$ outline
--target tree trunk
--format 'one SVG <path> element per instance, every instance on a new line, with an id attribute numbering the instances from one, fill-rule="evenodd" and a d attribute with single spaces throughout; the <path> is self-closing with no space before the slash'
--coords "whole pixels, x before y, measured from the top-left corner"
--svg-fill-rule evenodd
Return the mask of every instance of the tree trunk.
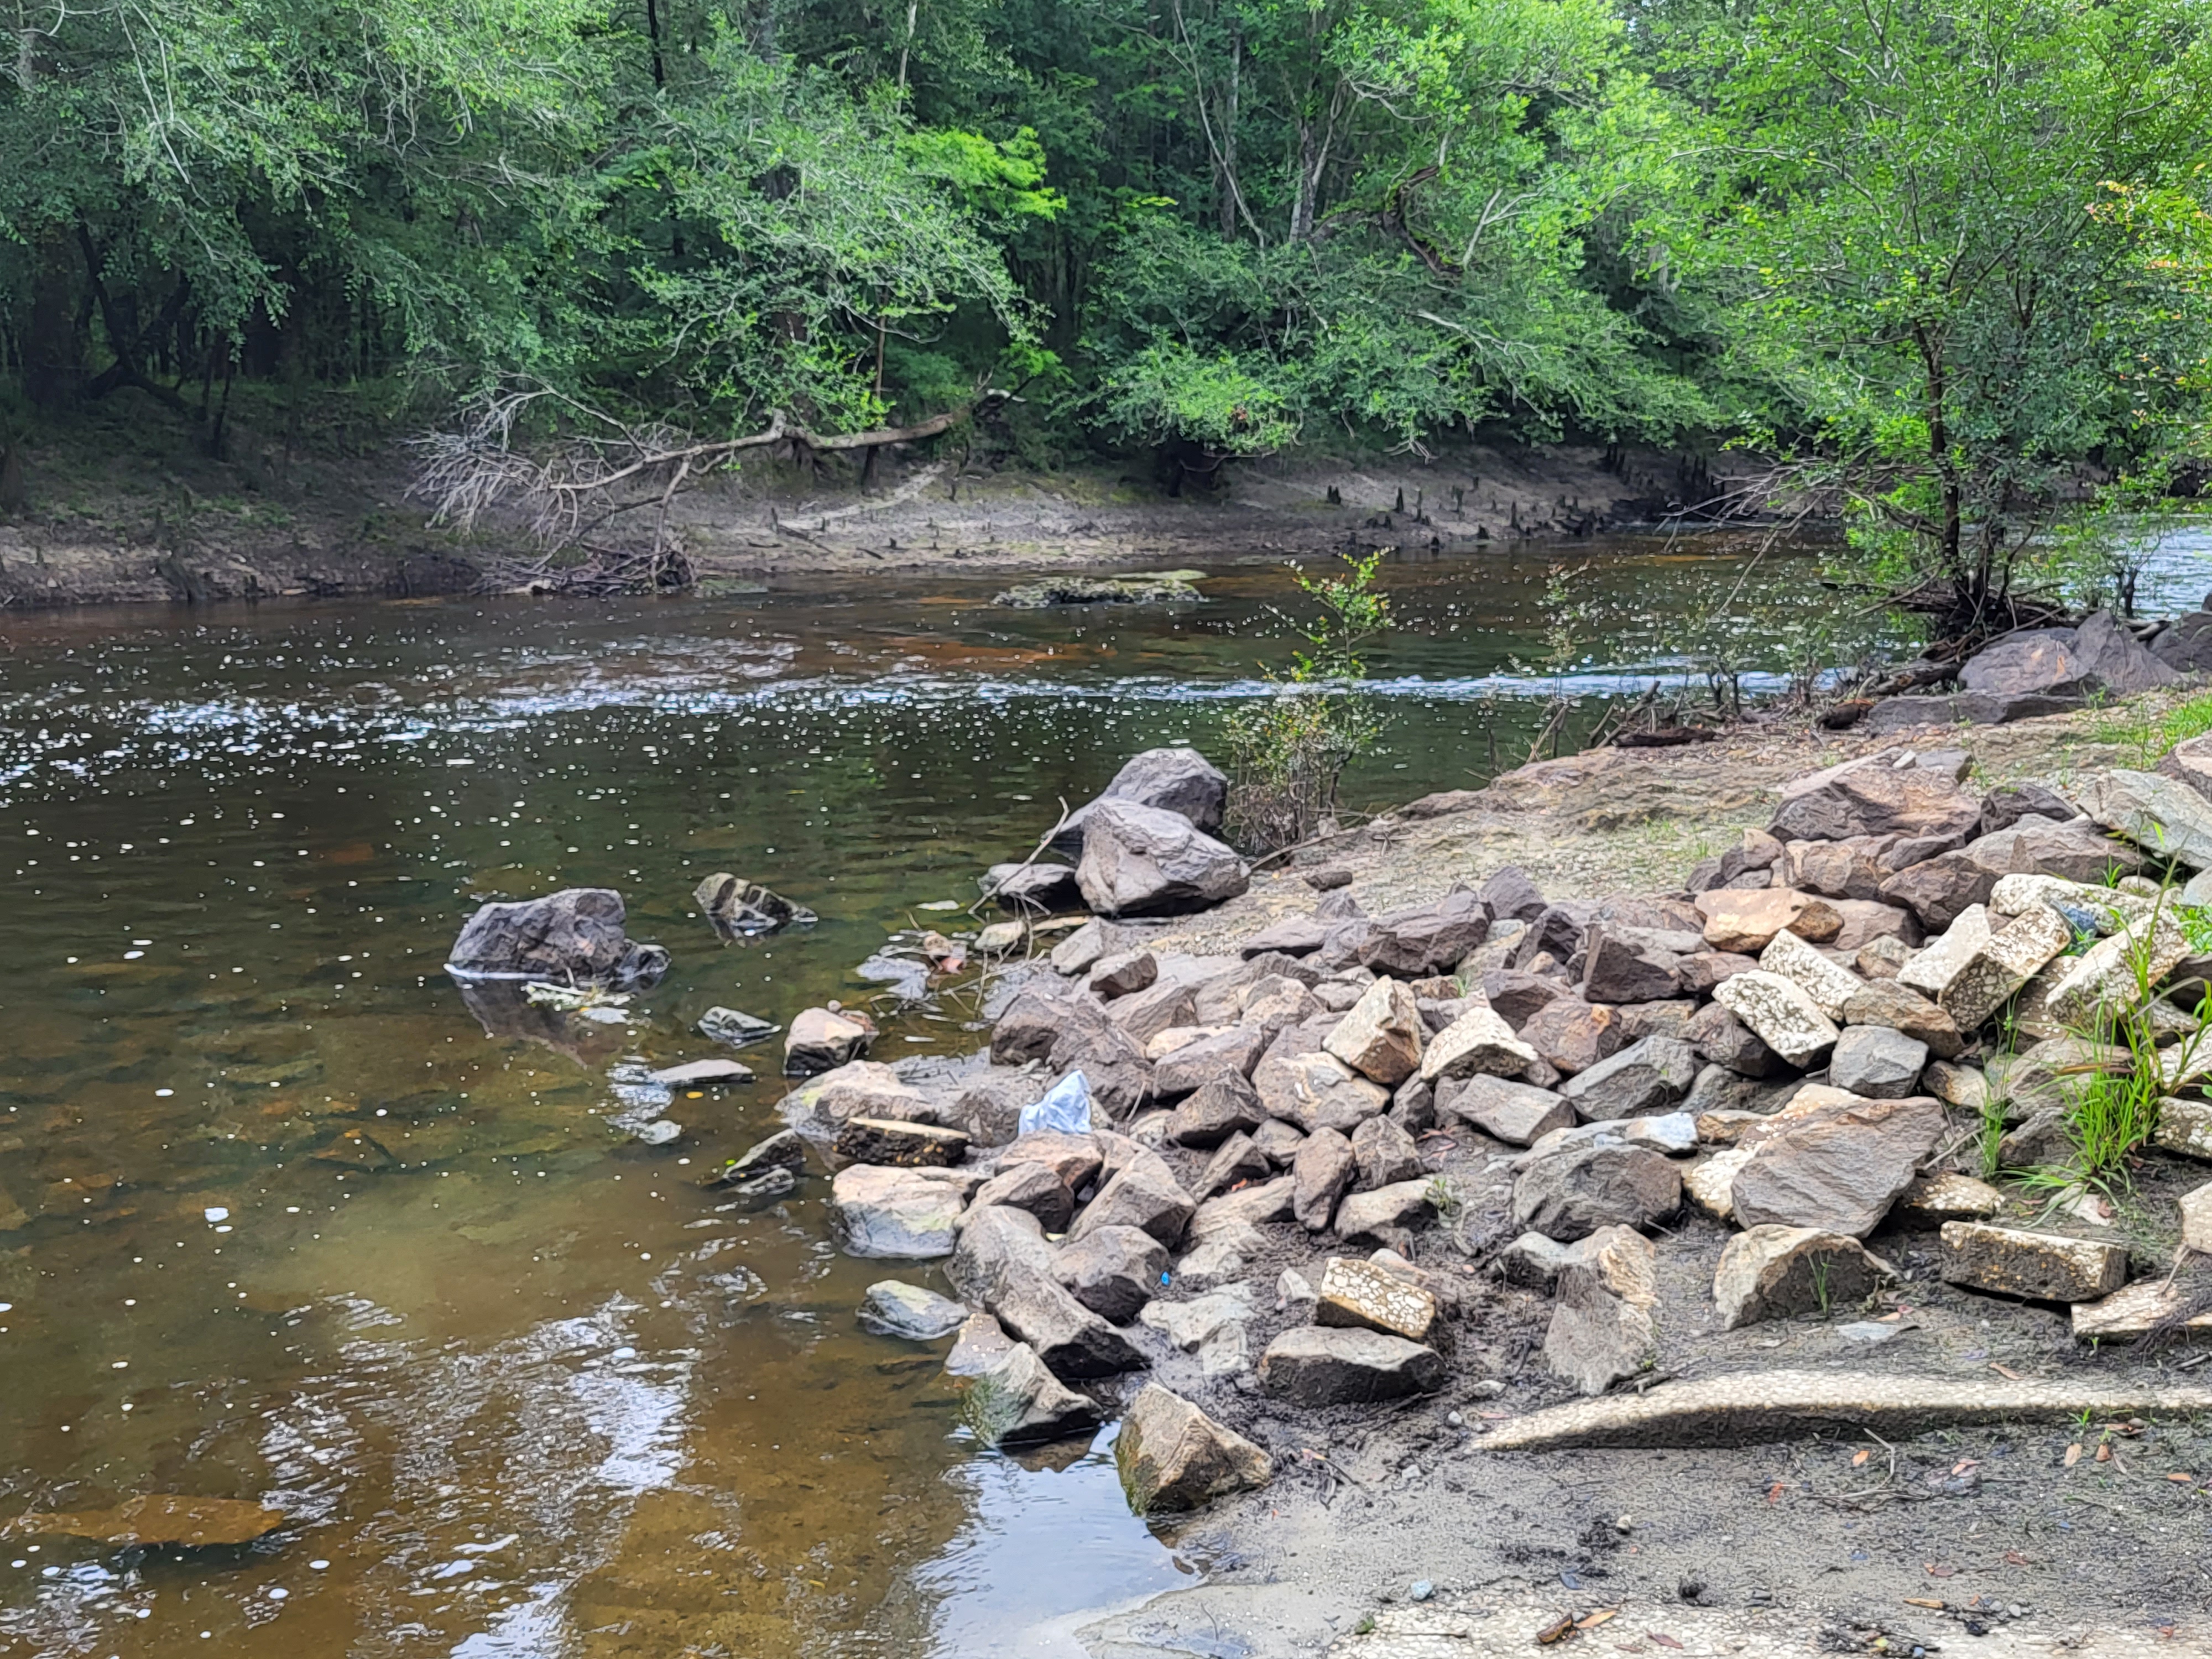
<path id="1" fill-rule="evenodd" d="M 74 253 L 66 231 L 51 230 L 38 247 L 28 328 L 23 354 L 26 392 L 33 407 L 47 414 L 62 411 L 76 403 L 82 389 L 82 341 L 76 320 Z"/>
<path id="2" fill-rule="evenodd" d="M 1222 175 L 1218 196 L 1218 216 L 1221 234 L 1225 240 L 1235 238 L 1238 217 L 1238 190 L 1236 181 L 1237 126 L 1241 71 L 1241 27 L 1232 21 L 1229 76 L 1222 115 L 1219 143 Z"/>

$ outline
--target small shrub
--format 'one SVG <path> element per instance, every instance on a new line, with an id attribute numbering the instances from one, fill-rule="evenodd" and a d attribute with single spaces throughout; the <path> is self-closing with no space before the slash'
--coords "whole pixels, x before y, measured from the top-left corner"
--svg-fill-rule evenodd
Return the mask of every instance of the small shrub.
<path id="1" fill-rule="evenodd" d="M 1273 695 L 1232 713 L 1224 724 L 1234 770 L 1227 814 L 1231 836 L 1253 850 L 1274 851 L 1306 841 L 1336 809 L 1340 777 L 1348 764 L 1373 748 L 1383 728 L 1380 711 L 1361 687 L 1368 674 L 1363 649 L 1388 627 L 1389 599 L 1374 589 L 1382 551 L 1362 557 L 1342 556 L 1350 574 L 1343 577 L 1294 577 L 1301 592 L 1322 605 L 1320 617 L 1298 630 L 1308 648 L 1298 650 L 1289 674 L 1274 679 Z"/>

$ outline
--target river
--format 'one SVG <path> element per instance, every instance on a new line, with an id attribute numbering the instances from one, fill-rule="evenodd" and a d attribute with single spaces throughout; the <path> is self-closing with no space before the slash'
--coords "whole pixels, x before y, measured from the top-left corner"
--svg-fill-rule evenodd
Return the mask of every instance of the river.
<path id="1" fill-rule="evenodd" d="M 820 1178 L 773 1210 L 734 1210 L 696 1178 L 775 1127 L 775 1047 L 750 1050 L 760 1082 L 671 1101 L 683 1139 L 653 1149 L 628 1136 L 609 1067 L 714 1054 L 692 1023 L 716 1003 L 784 1022 L 811 1002 L 881 993 L 853 970 L 902 929 L 957 921 L 984 865 L 1015 856 L 1138 749 L 1171 740 L 1212 747 L 1220 714 L 1285 660 L 1301 600 L 1277 562 L 1226 553 L 1200 607 L 1024 614 L 989 605 L 996 581 L 914 578 L 595 605 L 473 599 L 1 617 L 0 838 L 6 1060 L 0 1083 L 0 1514 L 99 1508 L 142 1491 L 264 1499 L 292 1521 L 259 1545 L 191 1555 L 132 1553 L 20 1528 L 0 1536 L 0 1655 L 803 1656 L 1053 1653 L 1082 1611 L 1139 1598 L 1205 1570 L 1127 1515 L 1099 1441 L 1017 1457 L 980 1449 L 959 1426 L 933 1353 L 860 1333 L 852 1310 L 887 1266 L 845 1259 L 825 1240 Z M 1346 793 L 1369 804 L 1473 783 L 1523 757 L 1546 695 L 1704 686 L 1693 624 L 1743 575 L 1745 544 L 1643 541 L 1452 556 L 1388 568 L 1399 624 L 1374 663 L 1391 730 Z M 574 884 L 621 888 L 635 936 L 670 946 L 673 971 L 590 1041 L 564 1048 L 480 1025 L 440 964 L 475 903 Z M 1771 553 L 1744 580 L 1766 604 L 1753 665 L 1771 672 L 1823 647 L 1839 610 L 1804 558 Z M 691 887 L 716 869 L 760 880 L 819 911 L 818 927 L 748 944 L 720 942 L 690 907 Z M 884 1011 L 877 1058 L 965 1050 L 980 1039 L 957 999 Z"/>

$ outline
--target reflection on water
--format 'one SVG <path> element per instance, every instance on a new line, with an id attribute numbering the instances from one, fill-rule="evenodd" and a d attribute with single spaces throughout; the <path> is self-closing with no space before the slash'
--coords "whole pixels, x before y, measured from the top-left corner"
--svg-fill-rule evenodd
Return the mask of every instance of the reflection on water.
<path id="1" fill-rule="evenodd" d="M 817 1182 L 758 1212 L 699 1189 L 695 1177 L 774 1126 L 775 1085 L 680 1093 L 663 1109 L 685 1136 L 660 1150 L 629 1139 L 613 1066 L 703 1056 L 693 1022 L 717 1003 L 782 1021 L 823 997 L 872 994 L 852 971 L 930 900 L 955 899 L 1144 745 L 1212 738 L 1222 710 L 1283 658 L 1284 573 L 1267 562 L 1224 563 L 1205 607 L 1115 617 L 996 611 L 986 584 L 802 585 L 761 596 L 568 609 L 481 601 L 7 618 L 0 757 L 7 1061 L 0 1079 L 0 1514 L 97 1507 L 141 1490 L 269 1499 L 295 1519 L 271 1540 L 189 1561 L 15 1532 L 0 1540 L 0 1654 L 739 1655 L 1033 1651 L 1036 1626 L 1174 1582 L 1175 1563 L 1122 1507 L 1103 1446 L 1027 1462 L 978 1452 L 961 1431 L 933 1355 L 859 1332 L 851 1310 L 884 1268 L 842 1258 L 825 1243 Z M 1353 794 L 1378 799 L 1473 782 L 1538 719 L 1512 661 L 1540 653 L 1542 557 L 1503 554 L 1392 568 L 1403 626 L 1377 662 L 1396 723 Z M 578 883 L 620 886 L 637 937 L 670 945 L 675 969 L 614 1024 L 556 1026 L 471 1008 L 439 963 L 475 903 Z M 1608 690 L 1680 657 L 1669 634 L 1738 564 L 1706 547 L 1596 550 L 1597 620 L 1559 673 Z M 763 881 L 822 913 L 806 933 L 725 942 L 690 910 L 691 887 L 717 868 Z M 973 1048 L 976 1029 L 953 1004 L 885 1012 L 880 1058 Z M 1772 558 L 1754 578 L 1802 611 L 1825 603 L 1802 561 Z"/>

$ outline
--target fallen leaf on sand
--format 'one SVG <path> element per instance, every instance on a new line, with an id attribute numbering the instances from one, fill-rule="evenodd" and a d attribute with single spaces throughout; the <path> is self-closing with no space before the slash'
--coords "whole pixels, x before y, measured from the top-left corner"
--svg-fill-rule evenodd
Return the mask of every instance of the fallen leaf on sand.
<path id="1" fill-rule="evenodd" d="M 1904 1598 L 1904 1605 L 1933 1610 L 1942 1610 L 1947 1604 L 1940 1599 L 1924 1598 Z"/>
<path id="2" fill-rule="evenodd" d="M 1683 1644 L 1670 1636 L 1656 1632 L 1647 1632 L 1649 1639 L 1658 1644 L 1672 1650 L 1683 1650 Z"/>
<path id="3" fill-rule="evenodd" d="M 2009 1380 L 2017 1381 L 2027 1380 L 2024 1375 L 2000 1363 L 1991 1362 L 1989 1368 Z"/>
<path id="4" fill-rule="evenodd" d="M 2008 1565 L 2018 1566 L 2027 1566 L 2032 1565 L 2030 1558 L 2018 1551 L 2006 1551 L 2003 1559 Z"/>
<path id="5" fill-rule="evenodd" d="M 1536 1633 L 1536 1640 L 1540 1644 L 1551 1645 L 1565 1639 L 1576 1628 L 1571 1615 L 1566 1615 L 1540 1630 Z"/>
<path id="6" fill-rule="evenodd" d="M 2064 1452 L 2063 1462 L 2064 1467 L 2072 1468 L 2078 1462 L 2083 1453 L 2083 1447 L 2078 1443 L 2069 1444 Z"/>
<path id="7" fill-rule="evenodd" d="M 1938 1562 L 1925 1564 L 1925 1570 L 1931 1577 L 1948 1578 L 1954 1575 L 1957 1570 L 1953 1564 Z"/>
<path id="8" fill-rule="evenodd" d="M 1856 1453 L 1851 1460 L 1852 1467 L 1856 1468 L 1863 1466 L 1870 1458 L 1870 1449 L 1863 1449 Z"/>
<path id="9" fill-rule="evenodd" d="M 1587 1631 L 1596 1628 L 1617 1616 L 1618 1609 L 1601 1609 L 1577 1623 L 1575 1628 L 1581 1631 Z"/>
<path id="10" fill-rule="evenodd" d="M 2110 1445 L 2106 1443 L 2100 1443 L 2096 1450 L 2094 1461 L 2100 1463 L 2111 1462 L 2113 1455 Z"/>

